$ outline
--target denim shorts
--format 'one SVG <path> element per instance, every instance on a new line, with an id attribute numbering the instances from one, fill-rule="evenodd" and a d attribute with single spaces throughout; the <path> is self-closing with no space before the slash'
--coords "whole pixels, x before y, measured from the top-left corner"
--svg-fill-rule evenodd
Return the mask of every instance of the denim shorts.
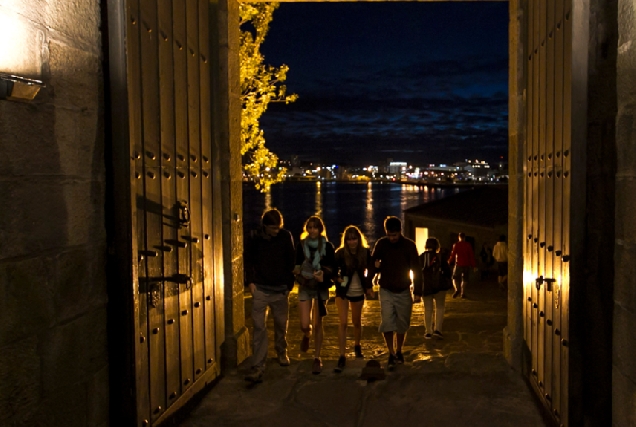
<path id="1" fill-rule="evenodd" d="M 379 327 L 379 332 L 395 332 L 399 334 L 405 334 L 409 328 L 410 324 L 413 302 L 411 291 L 407 290 L 399 293 L 395 293 L 380 287 L 379 297 L 381 308 L 381 323 Z"/>
<path id="2" fill-rule="evenodd" d="M 318 299 L 318 292 L 320 292 L 320 296 L 323 302 L 326 302 L 329 298 L 329 289 L 323 289 L 319 290 L 315 289 L 310 289 L 304 286 L 299 285 L 298 294 L 298 301 L 308 301 L 314 299 Z"/>

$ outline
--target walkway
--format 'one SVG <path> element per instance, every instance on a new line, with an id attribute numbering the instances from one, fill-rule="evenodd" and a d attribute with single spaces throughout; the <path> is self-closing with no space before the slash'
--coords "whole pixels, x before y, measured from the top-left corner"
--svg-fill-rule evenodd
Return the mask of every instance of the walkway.
<path id="1" fill-rule="evenodd" d="M 263 383 L 251 387 L 243 379 L 248 363 L 229 373 L 209 392 L 182 423 L 181 427 L 225 426 L 302 427 L 327 426 L 378 427 L 382 426 L 489 427 L 507 426 L 524 427 L 541 427 L 545 426 L 528 390 L 521 377 L 510 369 L 503 358 L 502 330 L 506 322 L 506 295 L 496 288 L 496 279 L 473 285 L 466 300 L 447 298 L 443 340 L 424 340 L 422 304 L 417 304 L 404 351 L 406 362 L 387 374 L 384 380 L 369 382 L 358 379 L 368 359 L 376 359 L 385 367 L 387 355 L 381 335 L 376 331 L 379 320 L 379 300 L 367 301 L 363 315 L 363 360 L 353 358 L 353 342 L 348 354 L 347 367 L 340 375 L 333 372 L 338 355 L 336 306 L 330 301 L 326 320 L 322 375 L 311 375 L 312 350 L 305 354 L 299 350 L 301 336 L 297 313 L 297 296 L 294 292 L 290 298 L 289 353 L 292 362 L 290 367 L 280 367 L 273 359 L 269 362 Z M 246 300 L 246 313 L 249 318 L 251 299 Z M 272 337 L 270 333 L 270 357 L 274 357 Z"/>

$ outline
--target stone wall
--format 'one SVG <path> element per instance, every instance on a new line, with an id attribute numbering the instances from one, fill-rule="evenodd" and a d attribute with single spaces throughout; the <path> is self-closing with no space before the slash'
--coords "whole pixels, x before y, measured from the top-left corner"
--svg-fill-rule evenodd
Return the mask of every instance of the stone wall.
<path id="1" fill-rule="evenodd" d="M 616 105 L 616 47 L 617 43 L 616 12 L 616 2 L 611 0 L 591 0 L 589 15 L 588 92 L 586 174 L 586 214 L 585 264 L 584 275 L 586 279 L 578 288 L 584 292 L 580 319 L 582 327 L 577 337 L 571 336 L 572 340 L 586 343 L 581 347 L 583 364 L 581 377 L 584 391 L 582 398 L 583 425 L 603 425 L 611 413 L 611 361 L 614 270 L 614 222 L 616 154 L 615 133 Z M 595 369 L 586 369 L 593 364 Z"/>
<path id="2" fill-rule="evenodd" d="M 42 47 L 39 53 L 41 77 L 46 86 L 33 102 L 0 101 L 0 192 L 4 204 L 0 211 L 0 425 L 21 426 L 106 426 L 108 422 L 108 359 L 107 355 L 104 202 L 104 136 L 101 61 L 100 4 L 98 0 L 59 1 L 22 0 L 0 4 L 0 12 L 23 23 L 42 38 Z"/>
<path id="3" fill-rule="evenodd" d="M 474 248 L 476 260 L 479 266 L 479 254 L 483 244 L 486 244 L 492 249 L 501 235 L 506 235 L 508 229 L 506 224 L 493 227 L 485 227 L 451 222 L 441 219 L 429 218 L 406 213 L 404 230 L 404 235 L 415 240 L 415 228 L 420 227 L 428 228 L 428 237 L 435 237 L 439 240 L 442 249 L 450 252 L 453 246 L 457 241 L 456 236 L 458 232 L 464 232 L 469 240 L 474 239 Z"/>
<path id="4" fill-rule="evenodd" d="M 636 128 L 636 0 L 618 0 L 617 80 L 618 110 L 616 122 L 616 145 L 617 149 L 615 231 L 614 255 L 615 275 L 614 300 L 614 333 L 612 367 L 612 397 L 613 415 L 612 426 L 636 426 L 636 371 L 636 329 L 636 262 L 636 165 L 636 136 L 634 132 Z"/>

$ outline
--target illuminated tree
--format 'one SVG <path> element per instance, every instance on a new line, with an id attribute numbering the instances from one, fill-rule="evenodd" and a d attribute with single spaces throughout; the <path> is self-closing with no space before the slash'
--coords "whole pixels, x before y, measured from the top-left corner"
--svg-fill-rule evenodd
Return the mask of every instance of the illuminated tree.
<path id="1" fill-rule="evenodd" d="M 278 7 L 279 3 L 240 3 L 239 5 L 240 19 L 240 81 L 242 108 L 241 123 L 241 153 L 246 174 L 253 179 L 256 187 L 262 191 L 268 191 L 271 184 L 281 181 L 283 176 L 287 172 L 285 168 L 277 169 L 278 157 L 265 147 L 265 140 L 263 131 L 260 127 L 260 118 L 267 108 L 270 102 L 282 102 L 289 103 L 297 100 L 297 95 L 286 95 L 286 86 L 282 84 L 286 79 L 288 68 L 285 64 L 278 67 L 264 64 L 264 57 L 259 50 L 268 32 L 273 13 Z"/>

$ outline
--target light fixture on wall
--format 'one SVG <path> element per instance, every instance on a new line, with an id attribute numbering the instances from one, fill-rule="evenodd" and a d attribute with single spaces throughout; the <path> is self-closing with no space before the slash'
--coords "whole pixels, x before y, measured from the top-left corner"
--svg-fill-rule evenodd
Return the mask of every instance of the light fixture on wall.
<path id="1" fill-rule="evenodd" d="M 35 1 L 7 1 L 0 0 L 0 52 L 0 100 L 32 101 L 44 85 L 43 80 L 45 64 L 48 60 L 48 48 L 47 29 L 45 25 L 34 18 L 38 16 L 35 12 Z"/>
<path id="2" fill-rule="evenodd" d="M 42 81 L 31 79 L 21 77 L 3 73 L 0 73 L 0 99 L 5 100 L 14 100 L 29 101 L 33 100 L 40 90 L 44 85 Z"/>

